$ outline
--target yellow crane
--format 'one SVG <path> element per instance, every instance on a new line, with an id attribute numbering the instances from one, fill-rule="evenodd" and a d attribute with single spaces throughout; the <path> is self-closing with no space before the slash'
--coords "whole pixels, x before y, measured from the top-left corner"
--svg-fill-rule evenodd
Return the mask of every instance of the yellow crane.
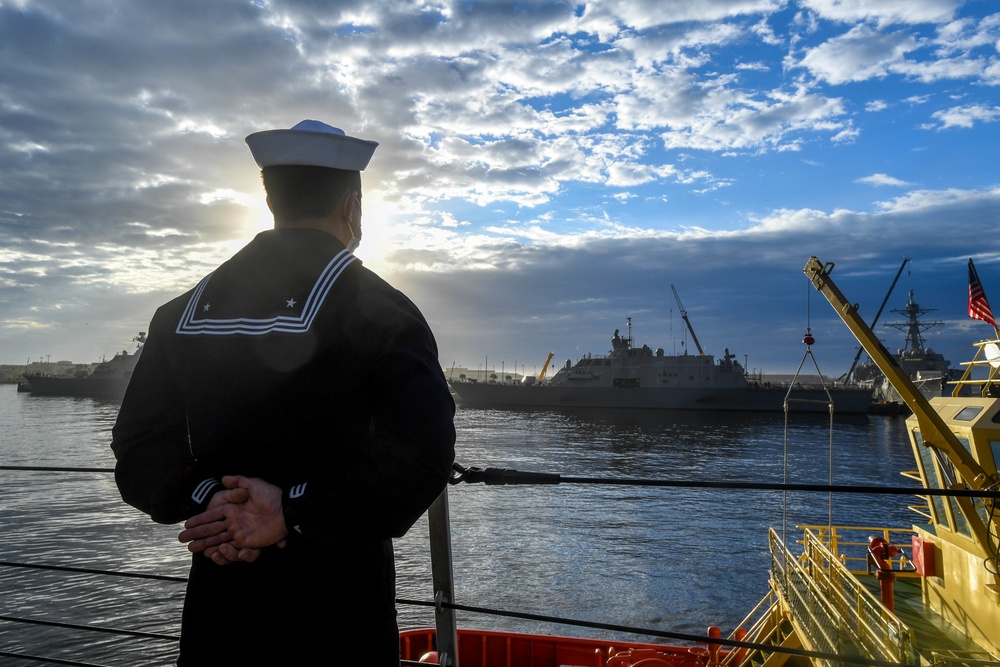
<path id="1" fill-rule="evenodd" d="M 554 352 L 550 352 L 547 357 L 542 370 L 538 378 L 539 382 L 545 379 L 547 369 L 553 356 L 554 356 Z"/>

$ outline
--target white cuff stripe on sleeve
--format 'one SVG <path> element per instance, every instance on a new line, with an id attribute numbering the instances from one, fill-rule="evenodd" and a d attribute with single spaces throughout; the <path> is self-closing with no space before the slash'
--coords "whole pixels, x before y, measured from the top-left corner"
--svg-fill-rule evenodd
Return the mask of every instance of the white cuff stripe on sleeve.
<path id="1" fill-rule="evenodd" d="M 220 485 L 219 481 L 212 478 L 204 480 L 196 486 L 191 496 L 195 503 L 199 505 L 203 504 L 211 491 L 214 487 Z"/>

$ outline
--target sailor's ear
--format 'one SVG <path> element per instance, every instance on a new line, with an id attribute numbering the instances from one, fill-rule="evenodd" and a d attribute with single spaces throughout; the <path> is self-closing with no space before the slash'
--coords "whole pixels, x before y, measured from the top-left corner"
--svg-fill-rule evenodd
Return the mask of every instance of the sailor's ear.
<path id="1" fill-rule="evenodd" d="M 353 218 L 355 208 L 360 205 L 360 193 L 355 190 L 348 190 L 342 197 L 339 207 L 339 212 L 348 220 L 352 220 Z"/>

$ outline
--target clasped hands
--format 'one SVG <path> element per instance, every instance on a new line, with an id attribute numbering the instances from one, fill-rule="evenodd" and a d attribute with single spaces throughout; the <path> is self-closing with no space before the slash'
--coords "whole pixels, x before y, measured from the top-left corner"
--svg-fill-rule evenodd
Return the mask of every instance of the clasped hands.
<path id="1" fill-rule="evenodd" d="M 288 533 L 282 510 L 282 492 L 280 488 L 261 479 L 238 476 L 224 476 L 221 481 L 225 489 L 216 492 L 210 500 L 206 511 L 187 520 L 184 525 L 185 529 L 178 536 L 179 541 L 188 544 L 188 550 L 194 553 L 202 552 L 216 564 L 223 565 L 238 561 L 253 562 L 259 555 L 262 548 L 273 545 L 284 548 Z"/>

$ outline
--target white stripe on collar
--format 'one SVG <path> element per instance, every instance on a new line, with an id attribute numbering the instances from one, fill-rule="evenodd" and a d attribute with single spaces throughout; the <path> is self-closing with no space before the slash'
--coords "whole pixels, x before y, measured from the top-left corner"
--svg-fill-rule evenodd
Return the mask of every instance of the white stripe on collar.
<path id="1" fill-rule="evenodd" d="M 303 333 L 307 332 L 334 283 L 341 274 L 357 258 L 351 253 L 344 249 L 332 259 L 320 274 L 302 308 L 300 315 L 296 317 L 280 316 L 269 318 L 242 318 L 219 319 L 207 318 L 197 319 L 196 314 L 200 300 L 214 272 L 206 276 L 195 289 L 183 312 L 175 333 L 189 335 L 262 335 L 274 332 L 289 333 Z"/>

